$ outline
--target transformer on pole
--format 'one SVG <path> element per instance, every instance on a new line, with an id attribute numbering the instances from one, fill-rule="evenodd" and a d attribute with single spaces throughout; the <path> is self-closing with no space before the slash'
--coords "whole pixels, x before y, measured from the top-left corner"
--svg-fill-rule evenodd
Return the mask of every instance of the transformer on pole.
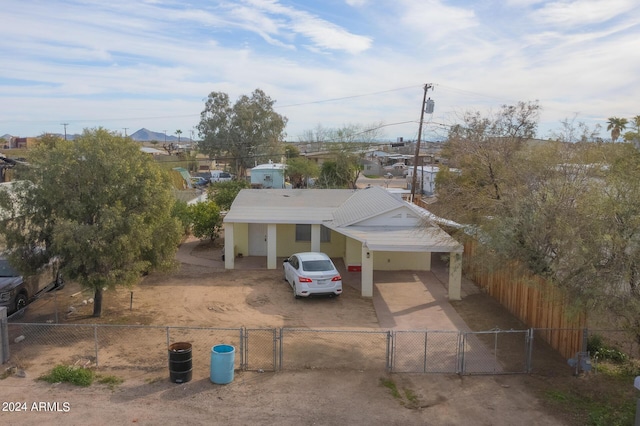
<path id="1" fill-rule="evenodd" d="M 434 108 L 434 101 L 429 98 L 428 101 L 426 96 L 429 89 L 433 89 L 433 84 L 424 84 L 424 93 L 421 108 L 421 112 L 419 128 L 413 167 L 413 172 L 411 188 L 411 202 L 415 201 L 414 200 L 415 194 L 415 190 L 417 183 L 417 166 L 419 157 L 421 137 L 422 130 L 424 117 L 425 112 L 432 115 Z"/>

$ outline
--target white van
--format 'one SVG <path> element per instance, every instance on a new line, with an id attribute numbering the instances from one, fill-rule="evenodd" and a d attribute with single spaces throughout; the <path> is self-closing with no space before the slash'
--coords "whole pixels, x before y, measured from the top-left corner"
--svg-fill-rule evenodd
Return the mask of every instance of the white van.
<path id="1" fill-rule="evenodd" d="M 212 170 L 210 171 L 211 175 L 210 180 L 211 183 L 220 182 L 224 182 L 233 180 L 233 175 L 230 174 L 230 173 L 219 170 Z"/>

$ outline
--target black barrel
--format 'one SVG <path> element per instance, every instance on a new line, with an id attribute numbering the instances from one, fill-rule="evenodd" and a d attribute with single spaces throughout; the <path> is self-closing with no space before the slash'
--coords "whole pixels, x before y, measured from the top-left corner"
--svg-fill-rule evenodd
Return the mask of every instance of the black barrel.
<path id="1" fill-rule="evenodd" d="M 175 383 L 184 383 L 189 382 L 192 378 L 192 345 L 187 342 L 178 342 L 170 345 L 168 350 L 169 358 L 169 362 L 170 380 Z"/>

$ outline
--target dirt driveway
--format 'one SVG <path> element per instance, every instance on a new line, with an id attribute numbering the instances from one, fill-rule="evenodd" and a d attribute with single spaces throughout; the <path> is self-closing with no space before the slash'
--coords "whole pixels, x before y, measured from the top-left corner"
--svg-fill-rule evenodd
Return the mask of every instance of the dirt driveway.
<path id="1" fill-rule="evenodd" d="M 133 423 L 140 424 L 235 424 L 332 425 L 336 424 L 443 425 L 508 425 L 521 424 L 554 425 L 563 423 L 544 411 L 543 406 L 530 390 L 532 376 L 469 376 L 394 374 L 345 370 L 308 370 L 277 372 L 237 372 L 234 381 L 227 385 L 215 385 L 201 375 L 186 384 L 171 384 L 166 371 L 125 371 L 108 373 L 122 376 L 126 381 L 112 390 L 102 384 L 80 389 L 66 385 L 50 385 L 33 379 L 53 365 L 44 359 L 24 363 L 26 378 L 12 376 L 0 381 L 0 392 L 3 402 L 26 402 L 27 412 L 0 412 L 0 424 L 73 424 L 92 425 Z M 225 271 L 217 267 L 219 248 L 196 243 L 187 246 L 189 256 L 175 273 L 150 275 L 131 291 L 123 289 L 106 294 L 102 322 L 120 324 L 141 324 L 228 327 L 290 327 L 379 329 L 380 323 L 372 300 L 361 298 L 356 286 L 346 285 L 343 296 L 332 299 L 294 300 L 290 288 L 282 279 L 281 272 L 252 269 Z M 52 299 L 36 301 L 23 321 L 46 321 L 51 319 L 53 300 L 57 302 L 59 316 L 69 323 L 90 323 L 91 305 L 81 303 L 91 295 L 77 295 L 78 289 L 71 284 Z M 37 412 L 30 410 L 34 402 L 69 402 L 69 412 Z M 465 314 L 480 318 L 493 313 L 483 311 L 480 303 L 474 312 Z M 71 304 L 76 310 L 66 318 L 63 314 Z M 399 322 L 403 313 L 400 309 L 393 320 Z"/>

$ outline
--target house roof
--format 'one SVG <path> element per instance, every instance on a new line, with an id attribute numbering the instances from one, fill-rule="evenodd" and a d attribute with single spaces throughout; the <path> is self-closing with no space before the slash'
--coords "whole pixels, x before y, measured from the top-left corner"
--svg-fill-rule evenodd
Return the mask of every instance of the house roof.
<path id="1" fill-rule="evenodd" d="M 267 163 L 265 164 L 261 164 L 251 168 L 252 171 L 263 170 L 282 170 L 286 169 L 286 165 L 281 163 Z"/>
<path id="2" fill-rule="evenodd" d="M 239 192 L 224 220 L 225 222 L 238 223 L 314 224 L 320 224 L 333 219 L 333 212 L 355 192 L 353 190 L 333 189 L 244 189 Z"/>
<path id="3" fill-rule="evenodd" d="M 434 216 L 426 210 L 404 201 L 381 187 L 375 186 L 362 190 L 322 189 L 247 189 L 240 191 L 224 220 L 227 223 L 320 224 L 349 237 L 366 244 L 371 250 L 398 251 L 462 252 L 462 245 L 435 224 Z"/>

